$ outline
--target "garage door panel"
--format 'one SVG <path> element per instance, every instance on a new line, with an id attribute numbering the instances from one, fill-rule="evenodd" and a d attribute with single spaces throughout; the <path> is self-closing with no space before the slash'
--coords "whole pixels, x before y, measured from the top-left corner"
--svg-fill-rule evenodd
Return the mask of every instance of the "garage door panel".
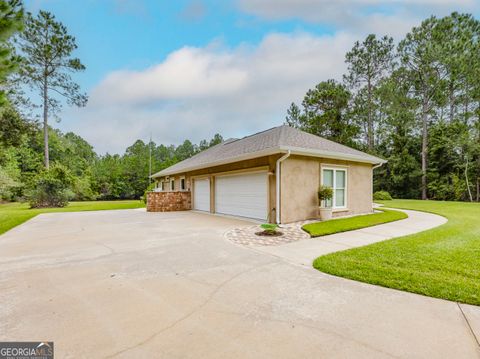
<path id="1" fill-rule="evenodd" d="M 265 171 L 260 173 L 217 177 L 215 184 L 216 189 L 215 198 L 215 207 L 217 213 L 226 214 L 258 219 L 266 221 L 268 208 L 267 202 L 268 200 L 268 175 Z"/>
<path id="2" fill-rule="evenodd" d="M 210 183 L 209 179 L 196 179 L 193 181 L 194 185 L 193 193 L 194 193 L 193 207 L 195 210 L 210 211 Z"/>

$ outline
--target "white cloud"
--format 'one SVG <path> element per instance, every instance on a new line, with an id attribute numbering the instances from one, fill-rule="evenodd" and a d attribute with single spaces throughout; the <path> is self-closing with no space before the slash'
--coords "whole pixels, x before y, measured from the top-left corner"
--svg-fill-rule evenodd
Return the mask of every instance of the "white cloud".
<path id="1" fill-rule="evenodd" d="M 217 43 L 204 47 L 185 47 L 171 53 L 163 62 L 142 71 L 117 71 L 110 74 L 91 92 L 89 105 L 82 109 L 69 109 L 63 117 L 69 120 L 62 123 L 63 130 L 74 130 L 91 142 L 99 152 L 121 152 L 138 138 L 148 139 L 151 131 L 155 142 L 168 144 L 173 143 L 177 144 L 187 138 L 197 142 L 218 132 L 225 137 L 239 136 L 278 125 L 284 122 L 286 110 L 292 101 L 299 101 L 307 90 L 320 81 L 330 78 L 340 79 L 345 69 L 343 61 L 345 52 L 353 45 L 354 37 L 343 32 L 334 35 L 316 36 L 306 33 L 283 34 L 275 33 L 266 36 L 258 46 L 243 44 L 234 48 L 224 48 Z"/>
<path id="2" fill-rule="evenodd" d="M 249 14 L 268 20 L 300 19 L 308 22 L 334 26 L 344 30 L 364 34 L 368 32 L 380 34 L 388 34 L 395 37 L 403 34 L 424 18 L 433 14 L 442 16 L 454 11 L 472 11 L 479 8 L 478 0 L 237 0 L 237 5 L 240 10 Z"/>

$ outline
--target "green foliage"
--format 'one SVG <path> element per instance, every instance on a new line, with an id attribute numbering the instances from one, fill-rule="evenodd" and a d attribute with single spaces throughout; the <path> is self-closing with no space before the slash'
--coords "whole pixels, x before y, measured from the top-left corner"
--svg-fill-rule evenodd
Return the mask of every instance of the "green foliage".
<path id="1" fill-rule="evenodd" d="M 332 188 L 327 186 L 321 185 L 318 190 L 317 195 L 318 195 L 318 199 L 321 203 L 323 201 L 332 199 L 333 195 L 333 190 Z"/>
<path id="2" fill-rule="evenodd" d="M 355 139 L 358 135 L 360 128 L 348 114 L 348 107 L 351 95 L 347 88 L 334 80 L 329 80 L 320 83 L 313 89 L 307 91 L 302 103 L 302 111 L 297 105 L 293 103 L 288 111 L 286 120 L 289 125 L 310 133 L 347 145 L 355 146 Z"/>
<path id="3" fill-rule="evenodd" d="M 366 135 L 365 141 L 368 151 L 374 152 L 375 138 L 375 131 L 379 126 L 381 119 L 381 113 L 379 110 L 381 103 L 378 97 L 378 89 L 382 79 L 392 70 L 394 59 L 394 47 L 392 38 L 385 36 L 378 40 L 374 34 L 369 34 L 362 43 L 357 41 L 352 49 L 345 55 L 345 61 L 348 66 L 347 74 L 344 77 L 345 82 L 356 92 L 352 106 L 352 111 L 356 119 L 360 122 L 366 125 L 365 135 Z"/>
<path id="4" fill-rule="evenodd" d="M 307 224 L 301 227 L 313 237 L 317 237 L 342 232 L 369 227 L 381 224 L 395 221 L 407 218 L 408 216 L 403 212 L 384 209 L 375 209 L 381 211 L 381 213 L 376 213 L 345 218 L 335 219 Z"/>
<path id="5" fill-rule="evenodd" d="M 143 196 L 140 198 L 146 205 L 147 201 L 147 193 L 150 192 L 155 189 L 155 182 L 150 183 L 144 192 Z"/>
<path id="6" fill-rule="evenodd" d="M 313 89 L 307 91 L 301 108 L 294 103 L 287 111 L 287 124 L 337 142 L 375 154 L 388 160 L 386 164 L 374 171 L 374 190 L 386 190 L 396 198 L 430 198 L 448 200 L 480 200 L 480 84 L 478 80 L 480 76 L 480 22 L 471 15 L 455 13 L 441 18 L 432 16 L 410 30 L 395 48 L 391 38 L 370 34 L 361 42 L 356 42 L 353 47 L 346 55 L 347 72 L 344 76 L 344 86 L 331 81 L 323 82 Z"/>
<path id="7" fill-rule="evenodd" d="M 374 201 L 387 200 L 393 200 L 393 199 L 389 192 L 385 191 L 376 191 L 373 195 L 373 199 Z"/>
<path id="8" fill-rule="evenodd" d="M 23 119 L 19 113 L 10 104 L 0 108 L 0 145 L 5 147 L 10 146 L 19 146 L 21 142 L 24 135 L 33 135 L 34 125 Z"/>
<path id="9" fill-rule="evenodd" d="M 29 200 L 31 208 L 65 207 L 72 196 L 71 187 L 74 180 L 69 170 L 65 167 L 56 163 L 50 168 L 43 171 L 38 174 L 35 179 L 35 189 L 32 190 L 29 196 Z"/>
<path id="10" fill-rule="evenodd" d="M 5 106 L 7 101 L 6 100 L 4 88 L 7 82 L 8 76 L 18 69 L 20 62 L 20 58 L 15 53 L 14 46 L 9 41 L 14 34 L 23 28 L 23 22 L 24 12 L 21 0 L 0 0 L 0 86 L 3 88 L 0 91 L 0 105 Z"/>
<path id="11" fill-rule="evenodd" d="M 0 167 L 0 199 L 7 200 L 12 200 L 13 198 L 13 192 L 12 190 L 20 185 L 21 184 L 11 177 L 7 171 Z"/>
<path id="12" fill-rule="evenodd" d="M 261 224 L 260 226 L 263 230 L 266 233 L 270 235 L 276 234 L 277 233 L 278 225 L 276 224 L 264 223 L 266 224 Z"/>
<path id="13" fill-rule="evenodd" d="M 424 211 L 438 214 L 449 219 L 447 223 L 433 229 L 402 237 L 319 257 L 314 262 L 314 268 L 333 275 L 382 286 L 474 305 L 480 305 L 480 273 L 478 266 L 480 247 L 480 227 L 477 222 L 480 217 L 480 203 L 402 200 L 395 200 L 388 203 L 389 207 Z"/>

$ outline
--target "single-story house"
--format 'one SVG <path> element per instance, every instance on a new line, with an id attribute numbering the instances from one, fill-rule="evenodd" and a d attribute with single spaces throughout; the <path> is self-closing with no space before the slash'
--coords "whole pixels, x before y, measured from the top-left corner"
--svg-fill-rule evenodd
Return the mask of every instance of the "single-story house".
<path id="1" fill-rule="evenodd" d="M 283 125 L 239 139 L 229 139 L 153 175 L 156 185 L 156 189 L 148 194 L 147 203 L 147 211 L 195 210 L 249 218 L 275 223 L 285 223 L 318 218 L 318 204 L 317 192 L 320 185 L 324 184 L 333 188 L 334 195 L 332 200 L 333 216 L 372 213 L 372 191 L 373 169 L 386 162 L 382 159 L 323 138 Z"/>

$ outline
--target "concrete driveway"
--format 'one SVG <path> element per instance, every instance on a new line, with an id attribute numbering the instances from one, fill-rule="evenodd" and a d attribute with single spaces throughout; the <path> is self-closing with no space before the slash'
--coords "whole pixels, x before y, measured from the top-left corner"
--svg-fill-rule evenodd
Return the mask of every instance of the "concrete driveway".
<path id="1" fill-rule="evenodd" d="M 480 313 L 479 308 L 364 284 L 327 275 L 307 267 L 291 264 L 277 257 L 232 244 L 223 238 L 223 233 L 231 228 L 252 223 L 192 212 L 148 213 L 138 210 L 43 214 L 0 237 L 0 341 L 35 340 L 54 340 L 57 358 L 292 358 L 480 358 L 480 349 L 474 333 L 480 334 Z"/>

